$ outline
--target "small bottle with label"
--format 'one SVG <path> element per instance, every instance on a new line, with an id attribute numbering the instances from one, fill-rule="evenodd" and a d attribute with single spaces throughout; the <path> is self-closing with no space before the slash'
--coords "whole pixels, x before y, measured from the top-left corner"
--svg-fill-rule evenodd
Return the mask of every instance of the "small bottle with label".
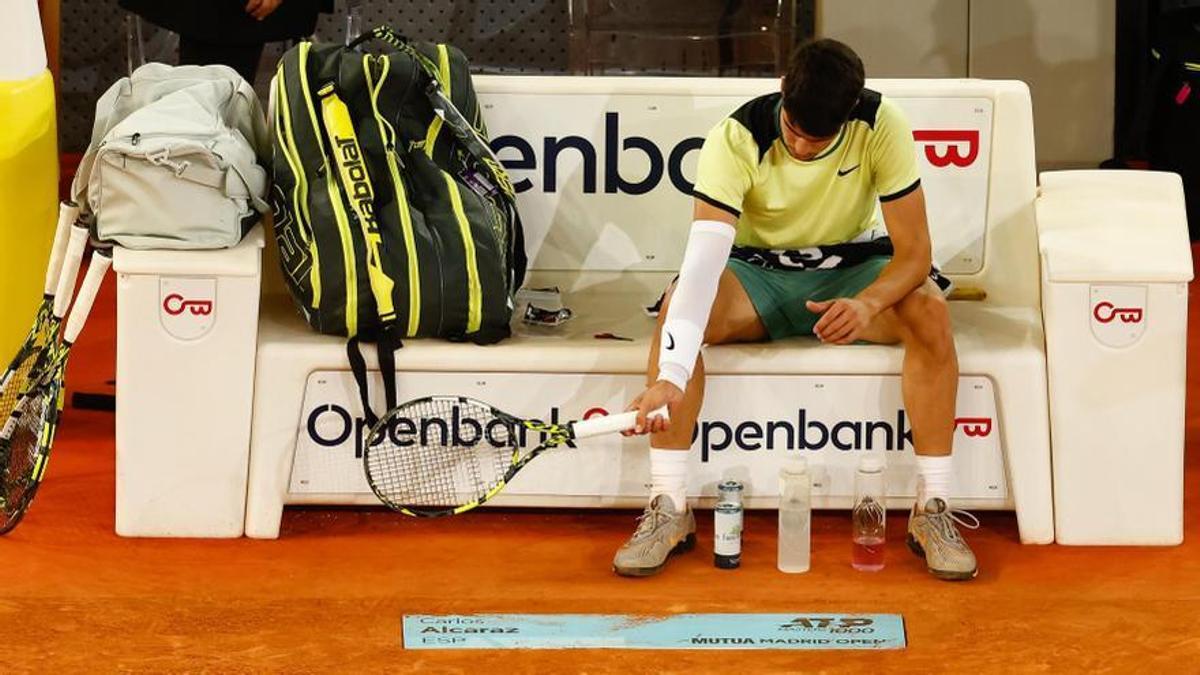
<path id="1" fill-rule="evenodd" d="M 733 479 L 724 481 L 717 485 L 718 495 L 718 502 L 722 502 L 735 503 L 744 506 L 742 496 L 744 491 L 744 487 L 742 483 Z"/>
<path id="2" fill-rule="evenodd" d="M 811 479 L 805 459 L 799 458 L 785 462 L 780 471 L 780 491 L 778 533 L 778 552 L 777 565 L 779 570 L 789 573 L 799 573 L 808 572 L 810 565 L 811 541 Z"/>
<path id="3" fill-rule="evenodd" d="M 733 569 L 740 566 L 741 542 L 744 523 L 744 508 L 742 500 L 743 486 L 741 482 L 734 480 L 725 480 L 718 485 L 718 503 L 714 509 L 714 566 L 724 569 Z"/>

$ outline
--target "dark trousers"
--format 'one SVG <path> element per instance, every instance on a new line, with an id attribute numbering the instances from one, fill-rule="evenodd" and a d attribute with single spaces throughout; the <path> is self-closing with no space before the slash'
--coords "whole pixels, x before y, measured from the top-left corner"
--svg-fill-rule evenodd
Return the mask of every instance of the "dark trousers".
<path id="1" fill-rule="evenodd" d="M 181 35 L 179 43 L 179 65 L 204 65 L 219 64 L 232 67 L 253 86 L 257 69 L 264 47 L 263 43 L 253 44 L 226 44 L 209 42 L 192 37 Z"/>

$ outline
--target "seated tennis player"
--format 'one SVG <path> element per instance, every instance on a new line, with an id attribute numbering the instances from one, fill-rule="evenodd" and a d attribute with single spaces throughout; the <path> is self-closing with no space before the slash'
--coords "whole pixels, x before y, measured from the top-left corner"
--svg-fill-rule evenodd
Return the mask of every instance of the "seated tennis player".
<path id="1" fill-rule="evenodd" d="M 964 580 L 976 576 L 976 559 L 956 527 L 959 518 L 949 505 L 958 366 L 944 291 L 950 284 L 932 268 L 931 243 L 912 134 L 905 116 L 893 101 L 865 87 L 862 60 L 847 45 L 825 38 L 799 46 L 792 56 L 780 92 L 758 97 L 741 106 L 709 132 L 701 150 L 694 192 L 694 216 L 679 277 L 664 303 L 650 353 L 647 389 L 629 405 L 640 412 L 637 433 L 650 433 L 651 495 L 635 533 L 615 554 L 614 571 L 627 576 L 648 576 L 662 569 L 672 553 L 689 549 L 694 542 L 695 520 L 686 500 L 688 451 L 705 390 L 701 345 L 813 336 L 830 345 L 849 345 L 858 341 L 903 345 L 902 392 L 911 421 L 919 476 L 918 496 L 907 525 L 910 547 L 924 557 L 930 572 L 941 579 Z M 645 414 L 665 404 L 670 406 L 670 422 Z M 874 213 L 879 202 L 887 235 L 882 237 Z"/>

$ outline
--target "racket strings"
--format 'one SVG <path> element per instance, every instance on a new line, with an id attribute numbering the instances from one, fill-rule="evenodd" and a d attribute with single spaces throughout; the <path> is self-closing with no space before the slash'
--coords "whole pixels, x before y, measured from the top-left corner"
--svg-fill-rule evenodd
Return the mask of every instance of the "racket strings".
<path id="1" fill-rule="evenodd" d="M 16 409 L 30 388 L 30 374 L 36 361 L 39 350 L 34 349 L 29 351 L 16 366 L 0 384 L 3 388 L 0 393 L 0 419 L 7 419 Z"/>
<path id="2" fill-rule="evenodd" d="M 6 440 L 0 440 L 0 454 L 5 459 L 0 475 L 0 509 L 6 519 L 22 510 L 30 492 L 30 488 L 36 484 L 35 469 L 37 462 L 42 431 L 47 415 L 53 412 L 54 404 L 48 398 L 47 390 L 43 388 L 21 401 L 19 410 L 15 410 L 5 431 L 10 432 Z"/>
<path id="3" fill-rule="evenodd" d="M 51 344 L 56 340 L 58 323 L 52 316 L 52 304 L 43 301 L 30 334 L 7 371 L 0 378 L 0 419 L 6 419 L 14 412 L 21 401 L 36 383 L 31 380 L 31 373 L 42 372 L 40 364 L 46 360 Z"/>
<path id="4" fill-rule="evenodd" d="M 407 404 L 390 412 L 375 428 L 381 430 L 367 452 L 367 469 L 376 493 L 389 505 L 421 507 L 462 505 L 478 501 L 503 480 L 512 463 L 519 442 L 514 422 L 500 416 L 492 408 L 474 401 L 449 397 L 434 397 Z"/>

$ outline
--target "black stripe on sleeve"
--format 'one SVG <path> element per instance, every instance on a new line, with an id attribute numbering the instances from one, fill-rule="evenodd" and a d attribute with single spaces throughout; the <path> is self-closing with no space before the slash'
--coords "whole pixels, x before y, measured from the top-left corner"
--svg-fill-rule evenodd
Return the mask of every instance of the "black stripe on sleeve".
<path id="1" fill-rule="evenodd" d="M 696 198 L 701 200 L 708 204 L 731 214 L 736 218 L 740 218 L 740 211 L 711 197 L 708 196 L 697 190 L 693 190 L 692 194 Z"/>
<path id="2" fill-rule="evenodd" d="M 921 182 L 919 178 L 908 186 L 896 192 L 889 195 L 881 195 L 879 198 L 880 202 L 889 202 L 903 197 L 914 191 L 919 187 Z"/>

